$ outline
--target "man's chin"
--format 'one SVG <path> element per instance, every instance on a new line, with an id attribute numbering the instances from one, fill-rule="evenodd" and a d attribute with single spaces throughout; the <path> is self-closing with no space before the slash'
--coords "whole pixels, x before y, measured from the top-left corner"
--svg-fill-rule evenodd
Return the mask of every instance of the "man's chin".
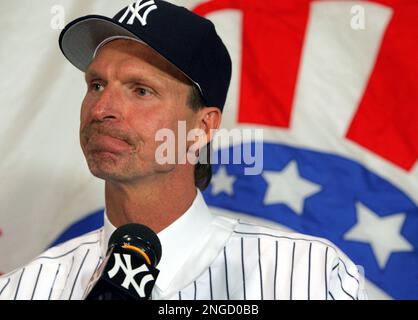
<path id="1" fill-rule="evenodd" d="M 132 177 L 115 170 L 104 170 L 102 167 L 101 169 L 95 168 L 90 168 L 90 171 L 93 176 L 97 178 L 105 181 L 124 182 L 129 182 L 132 178 Z"/>
<path id="2" fill-rule="evenodd" d="M 125 172 L 128 171 L 123 169 L 121 163 L 112 155 L 107 155 L 109 156 L 100 157 L 100 160 L 96 157 L 87 161 L 89 169 L 92 175 L 100 179 L 105 180 L 129 180 L 130 175 Z"/>

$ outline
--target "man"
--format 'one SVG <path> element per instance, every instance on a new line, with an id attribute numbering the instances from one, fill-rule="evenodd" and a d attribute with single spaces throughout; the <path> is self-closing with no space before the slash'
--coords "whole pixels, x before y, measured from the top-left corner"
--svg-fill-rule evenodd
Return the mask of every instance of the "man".
<path id="1" fill-rule="evenodd" d="M 203 190 L 210 181 L 210 166 L 181 160 L 188 159 L 211 141 L 213 129 L 219 128 L 231 76 L 231 63 L 229 55 L 211 22 L 184 9 L 160 0 L 156 0 L 147 7 L 140 1 L 123 9 L 112 19 L 99 16 L 86 16 L 71 22 L 60 35 L 60 46 L 67 59 L 86 74 L 87 92 L 81 107 L 80 143 L 90 170 L 94 176 L 105 180 L 105 224 L 103 228 L 48 250 L 26 266 L 0 278 L 0 299 L 82 299 L 92 275 L 101 263 L 106 252 L 109 237 L 116 228 L 128 223 L 142 223 L 157 232 L 162 244 L 162 257 L 158 266 L 160 273 L 152 293 L 152 299 L 358 299 L 365 298 L 357 268 L 346 256 L 326 240 L 298 234 L 285 233 L 275 228 L 247 223 L 234 219 L 212 215 L 206 205 L 199 189 Z M 155 138 L 162 129 L 168 129 L 175 133 L 177 139 L 182 139 L 178 129 L 179 120 L 186 124 L 187 132 L 198 128 L 202 133 L 186 143 L 186 150 L 178 153 L 176 163 L 160 163 L 157 155 L 162 142 Z"/>

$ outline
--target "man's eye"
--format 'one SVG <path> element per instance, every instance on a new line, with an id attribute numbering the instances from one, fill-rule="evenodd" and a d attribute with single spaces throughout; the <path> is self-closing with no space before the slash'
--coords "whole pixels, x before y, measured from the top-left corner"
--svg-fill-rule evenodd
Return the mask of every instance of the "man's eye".
<path id="1" fill-rule="evenodd" d="M 92 83 L 91 86 L 92 91 L 96 92 L 100 92 L 104 90 L 104 86 L 102 84 L 98 83 Z"/>
<path id="2" fill-rule="evenodd" d="M 137 95 L 142 97 L 146 97 L 152 94 L 150 90 L 145 88 L 139 88 L 135 90 Z"/>

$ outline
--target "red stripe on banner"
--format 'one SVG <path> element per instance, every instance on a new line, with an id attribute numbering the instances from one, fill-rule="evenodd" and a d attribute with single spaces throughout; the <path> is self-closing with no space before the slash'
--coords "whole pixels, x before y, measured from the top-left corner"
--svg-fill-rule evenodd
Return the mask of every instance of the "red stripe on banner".
<path id="1" fill-rule="evenodd" d="M 293 101 L 309 13 L 309 0 L 286 0 L 250 1 L 214 0 L 202 4 L 196 7 L 194 11 L 202 16 L 213 12 L 228 9 L 237 9 L 242 11 L 243 17 L 241 84 L 238 117 L 238 122 L 288 128 L 290 125 Z"/>
<path id="2" fill-rule="evenodd" d="M 418 2 L 413 3 L 404 3 L 394 6 L 394 14 L 384 36 L 380 52 L 378 56 L 374 70 L 370 78 L 367 88 L 347 134 L 347 138 L 370 150 L 396 165 L 408 171 L 411 170 L 418 158 L 418 61 L 417 57 L 418 47 Z"/>

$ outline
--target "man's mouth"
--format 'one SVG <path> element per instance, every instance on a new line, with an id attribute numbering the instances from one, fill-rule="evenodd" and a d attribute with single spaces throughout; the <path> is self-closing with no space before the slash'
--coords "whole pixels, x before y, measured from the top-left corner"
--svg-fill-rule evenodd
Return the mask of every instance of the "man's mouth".
<path id="1" fill-rule="evenodd" d="M 95 152 L 102 152 L 119 153 L 123 153 L 131 151 L 132 147 L 125 140 L 108 135 L 102 134 L 93 134 L 88 140 L 87 146 L 90 151 Z"/>
<path id="2" fill-rule="evenodd" d="M 87 151 L 98 153 L 102 152 L 109 153 L 122 153 L 131 152 L 135 145 L 135 140 L 133 136 L 125 130 L 119 128 L 107 126 L 98 126 L 92 125 L 87 127 L 82 130 L 82 135 L 86 149 Z"/>

